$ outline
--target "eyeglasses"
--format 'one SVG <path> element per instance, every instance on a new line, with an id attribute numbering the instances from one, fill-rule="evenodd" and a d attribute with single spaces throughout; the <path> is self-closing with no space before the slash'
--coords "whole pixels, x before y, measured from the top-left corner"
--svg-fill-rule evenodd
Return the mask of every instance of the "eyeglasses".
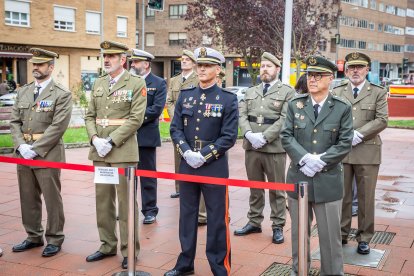
<path id="1" fill-rule="evenodd" d="M 350 65 L 349 64 L 348 69 L 352 71 L 354 70 L 358 70 L 357 71 L 361 70 L 367 66 L 363 65 Z"/>
<path id="2" fill-rule="evenodd" d="M 315 81 L 319 81 L 323 78 L 322 77 L 326 76 L 330 76 L 333 74 L 329 74 L 315 73 L 307 73 L 306 75 L 308 80 L 311 80 L 313 77 Z"/>

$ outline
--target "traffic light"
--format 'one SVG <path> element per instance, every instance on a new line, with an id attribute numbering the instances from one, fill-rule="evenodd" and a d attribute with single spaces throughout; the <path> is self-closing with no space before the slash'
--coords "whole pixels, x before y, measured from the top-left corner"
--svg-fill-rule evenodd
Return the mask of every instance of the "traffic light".
<path id="1" fill-rule="evenodd" d="M 407 68 L 408 66 L 408 58 L 403 58 L 403 68 Z"/>
<path id="2" fill-rule="evenodd" d="M 163 11 L 164 9 L 164 0 L 148 0 L 148 8 L 151 9 L 159 11 Z"/>

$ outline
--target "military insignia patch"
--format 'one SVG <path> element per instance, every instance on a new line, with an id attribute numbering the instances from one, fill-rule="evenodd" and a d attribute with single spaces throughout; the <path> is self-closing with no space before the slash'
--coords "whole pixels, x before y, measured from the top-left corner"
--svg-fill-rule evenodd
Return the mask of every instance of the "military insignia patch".
<path id="1" fill-rule="evenodd" d="M 355 52 L 353 53 L 352 53 L 351 57 L 354 59 L 358 59 L 359 57 L 359 53 Z"/>
<path id="2" fill-rule="evenodd" d="M 310 57 L 308 61 L 309 65 L 316 65 L 317 63 L 317 61 L 315 57 Z"/>
<path id="3" fill-rule="evenodd" d="M 145 87 L 143 89 L 142 87 L 141 94 L 143 97 L 146 97 L 147 93 L 147 91 Z"/>
<path id="4" fill-rule="evenodd" d="M 281 106 L 281 103 L 279 101 L 275 101 L 274 104 L 275 107 L 277 108 Z"/>
<path id="5" fill-rule="evenodd" d="M 220 98 L 220 96 L 218 94 L 216 97 L 216 100 L 219 100 Z"/>
<path id="6" fill-rule="evenodd" d="M 300 116 L 300 114 L 299 113 L 295 113 L 295 118 L 299 118 Z"/>
<path id="7" fill-rule="evenodd" d="M 300 118 L 300 120 L 304 120 L 305 116 L 304 118 L 304 115 L 301 115 Z"/>
<path id="8" fill-rule="evenodd" d="M 200 98 L 203 102 L 206 98 L 205 94 L 203 93 Z"/>
<path id="9" fill-rule="evenodd" d="M 202 47 L 200 50 L 199 55 L 199 57 L 206 57 L 207 56 L 207 52 L 206 48 Z"/>
<path id="10" fill-rule="evenodd" d="M 102 48 L 105 49 L 109 49 L 110 48 L 110 44 L 106 41 L 102 43 Z"/>
<path id="11" fill-rule="evenodd" d="M 303 109 L 304 107 L 304 105 L 302 101 L 298 101 L 296 104 L 296 107 L 299 109 Z"/>
<path id="12" fill-rule="evenodd" d="M 34 50 L 32 53 L 34 57 L 35 56 L 36 58 L 36 56 L 40 56 L 40 52 L 38 50 Z"/>

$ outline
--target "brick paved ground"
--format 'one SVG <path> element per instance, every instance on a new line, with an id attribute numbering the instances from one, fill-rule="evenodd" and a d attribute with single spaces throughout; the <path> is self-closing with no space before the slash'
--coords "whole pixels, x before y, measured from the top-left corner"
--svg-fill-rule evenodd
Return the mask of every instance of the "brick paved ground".
<path id="1" fill-rule="evenodd" d="M 54 257 L 48 258 L 41 257 L 42 247 L 21 253 L 11 253 L 11 245 L 24 241 L 26 234 L 22 226 L 15 165 L 0 164 L 0 246 L 5 251 L 0 260 L 0 275 L 109 275 L 120 270 L 121 255 L 93 263 L 87 263 L 84 258 L 98 249 L 100 243 L 96 226 L 94 186 L 92 182 L 92 174 L 88 173 L 69 171 L 62 171 L 63 186 L 62 191 L 66 218 L 65 231 L 66 237 L 61 253 Z M 348 273 L 363 275 L 414 275 L 414 158 L 414 130 L 387 129 L 382 136 L 384 143 L 383 163 L 381 167 L 377 188 L 376 230 L 384 230 L 397 233 L 390 245 L 378 245 L 374 247 L 386 250 L 386 258 L 380 265 L 379 269 L 370 269 L 346 265 L 344 270 Z M 180 249 L 178 238 L 178 228 L 179 200 L 168 197 L 174 189 L 173 182 L 168 180 L 159 180 L 159 202 L 160 212 L 154 225 L 139 225 L 141 248 L 137 268 L 158 275 L 173 267 Z M 271 243 L 271 224 L 269 220 L 270 211 L 268 205 L 265 210 L 265 220 L 263 224 L 263 233 L 242 237 L 231 236 L 232 252 L 232 275 L 260 275 L 272 262 L 291 263 L 290 218 L 285 228 L 286 242 L 280 246 Z M 249 189 L 230 188 L 231 231 L 245 225 L 248 206 Z M 244 154 L 240 140 L 230 152 L 231 178 L 247 179 L 244 168 Z M 201 226 L 199 233 L 197 256 L 195 265 L 196 275 L 211 275 L 205 254 L 206 228 Z M 173 148 L 171 143 L 165 143 L 158 151 L 158 170 L 173 172 Z M 67 150 L 67 161 L 71 163 L 91 164 L 87 159 L 87 148 Z M 311 239 L 311 250 L 317 249 L 317 236 Z M 317 267 L 319 262 L 314 262 L 313 266 Z M 356 227 L 355 219 L 352 227 Z"/>

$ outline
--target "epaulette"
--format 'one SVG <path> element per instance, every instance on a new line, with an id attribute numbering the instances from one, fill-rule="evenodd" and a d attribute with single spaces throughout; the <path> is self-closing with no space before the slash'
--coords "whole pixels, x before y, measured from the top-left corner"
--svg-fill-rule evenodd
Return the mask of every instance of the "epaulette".
<path id="1" fill-rule="evenodd" d="M 175 75 L 170 78 L 173 78 L 179 76 L 181 73 L 182 72 L 178 73 Z"/>
<path id="2" fill-rule="evenodd" d="M 299 99 L 303 98 L 308 97 L 309 94 L 305 93 L 306 94 L 299 94 L 295 95 L 295 97 L 291 100 L 293 101 L 297 99 Z"/>
<path id="3" fill-rule="evenodd" d="M 56 87 L 57 87 L 66 92 L 70 92 L 68 88 L 64 87 L 62 84 L 58 83 L 54 83 Z"/>
<path id="4" fill-rule="evenodd" d="M 386 88 L 382 86 L 374 83 L 369 83 L 373 86 L 378 87 L 382 89 L 384 89 Z"/>
<path id="5" fill-rule="evenodd" d="M 99 76 L 97 77 L 100 78 L 104 78 L 109 74 L 105 73 Z"/>
<path id="6" fill-rule="evenodd" d="M 331 97 L 336 100 L 340 101 L 348 105 L 351 103 L 347 100 L 341 97 L 334 95 Z"/>
<path id="7" fill-rule="evenodd" d="M 226 88 L 221 88 L 222 91 L 225 92 L 233 94 L 235 94 L 233 91 L 229 90 Z"/>
<path id="8" fill-rule="evenodd" d="M 283 83 L 283 86 L 285 86 L 291 89 L 294 89 L 291 85 Z"/>
<path id="9" fill-rule="evenodd" d="M 143 79 L 142 76 L 134 74 L 129 74 L 132 76 L 130 77 L 134 77 L 138 78 Z"/>
<path id="10" fill-rule="evenodd" d="M 26 84 L 21 87 L 21 88 L 29 86 L 35 82 L 33 81 L 31 82 Z"/>
<path id="11" fill-rule="evenodd" d="M 179 90 L 182 92 L 189 91 L 194 89 L 197 87 L 188 87 L 190 88 L 186 88 Z"/>
<path id="12" fill-rule="evenodd" d="M 334 87 L 333 88 L 333 89 L 344 86 L 347 86 L 349 82 L 349 80 L 342 80 L 344 81 L 340 81 L 342 82 Z"/>

